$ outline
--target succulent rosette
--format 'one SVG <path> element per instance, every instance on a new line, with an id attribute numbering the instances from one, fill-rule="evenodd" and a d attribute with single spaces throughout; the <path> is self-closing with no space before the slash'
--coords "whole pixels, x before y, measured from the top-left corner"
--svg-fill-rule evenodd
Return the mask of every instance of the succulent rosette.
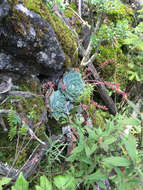
<path id="1" fill-rule="evenodd" d="M 67 100 L 66 102 L 66 97 L 58 90 L 56 91 L 54 91 L 50 97 L 49 104 L 50 102 L 50 106 L 51 116 L 53 117 L 57 120 L 59 120 L 62 116 L 62 118 L 66 118 L 66 113 L 67 115 L 69 111 L 72 107 L 71 102 L 70 104 Z"/>
<path id="2" fill-rule="evenodd" d="M 78 72 L 73 70 L 69 72 L 64 75 L 62 80 L 60 82 L 58 86 L 59 89 L 66 98 L 67 99 L 71 101 L 72 102 L 73 102 L 84 92 L 85 86 L 84 82 L 83 82 L 81 74 Z"/>

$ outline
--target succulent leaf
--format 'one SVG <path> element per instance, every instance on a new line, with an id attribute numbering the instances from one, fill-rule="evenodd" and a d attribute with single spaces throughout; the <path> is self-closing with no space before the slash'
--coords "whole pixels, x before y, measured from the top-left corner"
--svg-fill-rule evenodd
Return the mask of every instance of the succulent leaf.
<path id="1" fill-rule="evenodd" d="M 59 84 L 58 87 L 60 91 L 61 91 L 63 95 L 64 94 L 66 98 L 70 100 L 72 102 L 74 102 L 84 91 L 85 85 L 82 79 L 82 77 L 80 73 L 76 71 L 73 70 L 69 72 L 64 75 L 62 80 Z"/>
<path id="2" fill-rule="evenodd" d="M 65 96 L 58 90 L 59 91 L 54 91 L 50 97 L 50 107 L 52 112 L 65 112 L 65 108 L 66 100 Z"/>
<path id="3" fill-rule="evenodd" d="M 54 91 L 50 97 L 50 109 L 52 117 L 53 117 L 57 120 L 59 120 L 62 116 L 62 118 L 66 118 L 68 116 L 65 114 L 68 114 L 70 110 L 71 109 L 73 108 L 72 104 L 68 101 L 66 101 L 66 97 L 58 90 L 56 91 Z"/>

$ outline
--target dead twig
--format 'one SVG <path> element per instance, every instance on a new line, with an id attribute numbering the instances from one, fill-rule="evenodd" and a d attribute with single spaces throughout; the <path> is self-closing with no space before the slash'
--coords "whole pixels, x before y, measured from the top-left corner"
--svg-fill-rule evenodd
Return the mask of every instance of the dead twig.
<path id="1" fill-rule="evenodd" d="M 83 56 L 81 63 L 81 66 L 86 66 L 87 64 L 87 60 L 88 62 L 93 46 L 93 44 L 91 40 L 90 40 L 87 48 L 85 52 L 84 58 Z M 94 30 L 93 35 L 96 35 L 98 31 L 102 21 L 103 14 L 101 13 L 98 18 L 95 29 Z M 95 58 L 91 61 L 93 62 Z M 96 57 L 95 55 L 94 57 Z"/>
<path id="2" fill-rule="evenodd" d="M 96 48 L 96 50 L 95 54 L 94 54 L 90 57 L 93 46 L 93 44 L 91 40 L 90 40 L 87 48 L 81 62 L 81 66 L 86 66 L 88 65 L 92 74 L 96 81 L 98 81 L 102 82 L 102 81 L 93 64 L 93 63 L 95 60 L 98 54 L 98 50 L 101 43 L 101 40 L 98 44 Z M 115 105 L 112 99 L 108 94 L 108 92 L 104 84 L 98 84 L 97 87 L 98 91 L 106 106 L 109 110 L 110 113 L 114 115 L 116 114 L 117 110 Z M 93 34 L 93 35 L 97 35 L 98 29 L 99 31 L 100 26 L 104 19 L 103 18 L 103 14 L 101 13 L 98 18 Z"/>
<path id="3" fill-rule="evenodd" d="M 116 115 L 117 109 L 115 104 L 112 99 L 108 94 L 108 92 L 104 84 L 97 84 L 97 88 L 99 93 L 107 108 L 108 108 L 110 113 L 114 115 Z M 93 64 L 91 62 L 90 64 L 90 70 L 92 73 L 96 81 L 102 82 L 99 76 L 99 75 L 96 70 Z"/>
<path id="4" fill-rule="evenodd" d="M 9 95 L 16 96 L 21 96 L 25 98 L 29 98 L 34 96 L 37 97 L 45 97 L 42 95 L 38 95 L 30 92 L 18 91 L 12 91 L 8 92 Z"/>
<path id="5" fill-rule="evenodd" d="M 12 86 L 12 79 L 10 78 L 4 77 L 2 80 L 2 81 L 0 85 L 0 94 L 3 94 L 11 90 Z"/>

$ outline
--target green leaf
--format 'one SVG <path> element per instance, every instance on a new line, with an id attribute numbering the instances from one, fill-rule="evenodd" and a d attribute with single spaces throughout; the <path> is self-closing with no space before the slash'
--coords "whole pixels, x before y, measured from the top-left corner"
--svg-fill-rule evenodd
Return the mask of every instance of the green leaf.
<path id="1" fill-rule="evenodd" d="M 129 125 L 136 126 L 140 125 L 140 123 L 139 119 L 135 118 L 127 118 L 123 120 L 120 122 L 120 124 L 126 126 L 124 125 Z"/>
<path id="2" fill-rule="evenodd" d="M 90 160 L 92 159 L 90 159 L 85 156 L 86 157 L 82 156 L 80 159 L 80 161 L 90 165 L 91 165 L 95 164 Z"/>
<path id="3" fill-rule="evenodd" d="M 88 145 L 85 145 L 85 149 L 86 155 L 89 159 L 90 156 L 90 149 Z"/>
<path id="4" fill-rule="evenodd" d="M 116 141 L 116 138 L 115 137 L 111 137 L 107 139 L 103 142 L 107 145 L 109 145 Z"/>
<path id="5" fill-rule="evenodd" d="M 50 181 L 48 180 L 46 176 L 41 176 L 40 179 L 40 186 L 36 186 L 36 190 L 52 190 L 52 185 Z"/>
<path id="6" fill-rule="evenodd" d="M 72 189 L 73 190 L 75 187 L 75 182 L 73 177 L 71 176 L 65 175 L 67 176 L 61 175 L 57 175 L 59 176 L 54 177 L 54 183 L 58 189 L 63 190 L 68 190 L 66 189 L 71 190 Z"/>
<path id="7" fill-rule="evenodd" d="M 93 154 L 97 148 L 97 144 L 93 144 L 92 148 L 91 146 L 89 147 L 86 143 L 85 148 L 85 150 L 87 158 L 88 158 L 92 155 L 90 154 Z"/>
<path id="8" fill-rule="evenodd" d="M 98 137 L 97 136 L 94 130 L 89 128 L 90 127 L 85 127 L 89 135 L 90 140 L 91 139 L 95 139 L 94 140 Z"/>
<path id="9" fill-rule="evenodd" d="M 29 190 L 29 184 L 28 183 L 23 176 L 21 172 L 18 178 L 15 183 L 15 184 L 12 188 L 12 190 Z"/>
<path id="10" fill-rule="evenodd" d="M 116 168 L 114 169 L 117 174 L 117 176 L 120 182 L 121 180 L 122 182 L 123 175 L 122 170 L 121 172 L 120 168 Z"/>
<path id="11" fill-rule="evenodd" d="M 84 148 L 84 144 L 79 144 L 78 147 L 74 148 L 72 151 L 73 154 L 76 154 L 82 152 Z"/>
<path id="12" fill-rule="evenodd" d="M 104 164 L 108 164 L 114 166 L 129 166 L 131 164 L 130 161 L 123 157 L 111 157 L 103 159 Z"/>
<path id="13" fill-rule="evenodd" d="M 107 188 L 103 182 L 99 181 L 97 183 L 101 188 L 106 189 Z"/>
<path id="14" fill-rule="evenodd" d="M 97 148 L 97 144 L 93 144 L 93 145 L 90 150 L 90 155 L 94 153 Z"/>
<path id="15" fill-rule="evenodd" d="M 124 141 L 125 147 L 131 159 L 135 164 L 136 161 L 136 140 L 134 136 L 133 135 L 129 135 L 127 140 Z"/>
<path id="16" fill-rule="evenodd" d="M 11 178 L 3 177 L 0 181 L 0 190 L 2 190 L 2 186 L 9 183 L 11 180 Z"/>
<path id="17" fill-rule="evenodd" d="M 27 130 L 27 129 L 23 123 L 19 131 L 19 133 L 21 136 L 26 134 Z"/>
<path id="18" fill-rule="evenodd" d="M 98 171 L 92 174 L 87 176 L 86 179 L 87 180 L 94 180 L 92 181 L 97 180 L 105 180 L 106 178 L 106 176 L 102 173 L 101 172 L 99 169 Z"/>
<path id="19" fill-rule="evenodd" d="M 131 69 L 135 67 L 136 66 L 132 63 L 129 63 L 128 65 Z M 129 70 L 128 73 L 130 72 Z M 131 72 L 132 74 L 132 71 Z"/>
<path id="20" fill-rule="evenodd" d="M 44 190 L 39 186 L 37 185 L 35 186 L 36 190 Z"/>
<path id="21" fill-rule="evenodd" d="M 132 73 L 129 77 L 129 81 L 130 79 L 131 81 L 135 78 L 135 74 Z"/>
<path id="22" fill-rule="evenodd" d="M 138 81 L 142 80 L 140 79 L 137 72 L 135 76 L 137 81 Z"/>
<path id="23" fill-rule="evenodd" d="M 64 75 L 58 86 L 58 88 L 65 97 L 71 101 L 69 102 L 73 102 L 84 92 L 85 86 L 83 79 L 82 81 L 82 76 L 79 72 L 72 70 L 68 72 L 64 74 Z"/>
<path id="24" fill-rule="evenodd" d="M 40 186 L 44 189 L 42 190 L 47 190 L 48 187 L 48 190 L 52 190 L 52 185 L 50 181 L 45 177 L 47 176 L 41 176 L 40 179 Z"/>
<path id="25" fill-rule="evenodd" d="M 66 184 L 69 179 L 69 177 L 67 176 L 59 175 L 55 177 L 54 180 L 54 184 L 59 188 L 63 188 Z"/>

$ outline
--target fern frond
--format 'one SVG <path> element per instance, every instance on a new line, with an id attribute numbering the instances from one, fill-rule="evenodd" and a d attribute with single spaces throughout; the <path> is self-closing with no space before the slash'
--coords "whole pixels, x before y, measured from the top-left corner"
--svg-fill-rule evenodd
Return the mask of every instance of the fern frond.
<path id="1" fill-rule="evenodd" d="M 16 134 L 17 130 L 17 126 L 14 126 L 10 128 L 9 133 L 8 131 L 9 140 L 12 141 Z"/>
<path id="2" fill-rule="evenodd" d="M 19 133 L 21 136 L 26 134 L 27 130 L 27 128 L 23 125 L 25 124 L 23 124 L 20 129 L 19 132 Z"/>
<path id="3" fill-rule="evenodd" d="M 14 108 L 11 108 L 9 113 L 8 114 L 8 121 L 10 128 L 8 135 L 10 140 L 11 141 L 12 141 L 16 134 L 17 130 L 18 124 L 20 124 L 20 119 L 16 114 L 13 109 Z"/>
<path id="4" fill-rule="evenodd" d="M 19 118 L 14 111 L 13 108 L 11 108 L 9 113 L 8 114 L 8 120 L 10 127 L 13 127 L 14 124 L 14 126 L 19 124 L 20 123 L 20 119 Z"/>

